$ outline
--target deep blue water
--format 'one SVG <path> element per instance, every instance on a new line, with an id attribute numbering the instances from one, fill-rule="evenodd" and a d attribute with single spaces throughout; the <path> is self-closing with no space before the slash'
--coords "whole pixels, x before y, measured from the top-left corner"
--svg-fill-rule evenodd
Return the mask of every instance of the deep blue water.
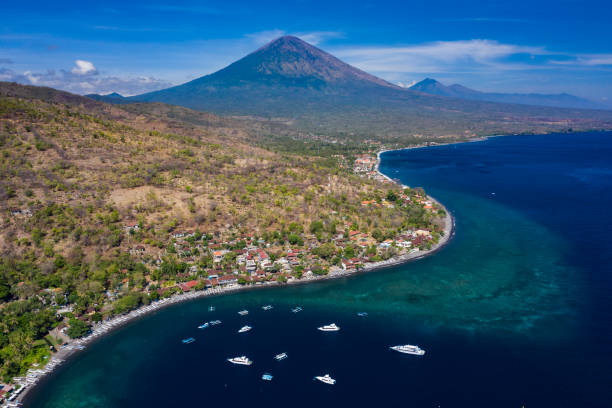
<path id="1" fill-rule="evenodd" d="M 341 280 L 294 287 L 258 290 L 192 302 L 168 308 L 134 322 L 98 342 L 74 358 L 33 393 L 28 405 L 36 407 L 232 406 L 301 407 L 312 406 L 487 407 L 607 407 L 612 406 L 612 244 L 608 233 L 612 225 L 612 133 L 576 133 L 563 135 L 497 137 L 486 141 L 385 153 L 380 170 L 410 186 L 421 186 L 451 209 L 457 220 L 456 236 L 448 246 L 434 256 L 398 267 Z M 419 344 L 428 351 L 422 358 L 390 352 L 387 346 L 405 343 Z M 245 354 L 255 362 L 251 367 L 232 366 L 224 359 Z M 312 376 L 329 373 L 339 382 L 333 387 L 312 381 Z M 335 321 L 342 329 L 336 333 L 320 333 L 315 327 Z M 196 325 L 211 319 L 222 319 L 221 325 L 198 331 Z M 255 328 L 244 336 L 235 333 L 244 322 Z M 284 350 L 290 357 L 277 363 L 272 356 Z M 269 384 L 259 378 L 265 371 L 275 375 Z M 290 307 L 300 304 L 305 310 L 297 315 L 289 312 Z M 245 306 L 252 311 L 247 318 L 235 313 Z M 194 336 L 197 342 L 183 346 L 180 339 Z M 270 311 L 260 310 L 268 302 L 276 307 Z M 356 317 L 358 311 L 370 312 L 366 318 Z M 206 310 L 213 303 L 217 309 L 213 314 Z"/>

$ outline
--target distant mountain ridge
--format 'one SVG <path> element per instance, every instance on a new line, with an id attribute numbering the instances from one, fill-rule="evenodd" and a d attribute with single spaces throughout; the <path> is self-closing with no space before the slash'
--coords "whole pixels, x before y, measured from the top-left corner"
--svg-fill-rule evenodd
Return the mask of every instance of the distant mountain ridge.
<path id="1" fill-rule="evenodd" d="M 438 96 L 505 103 L 555 107 L 566 108 L 591 109 L 611 109 L 611 108 L 593 101 L 565 93 L 557 94 L 546 94 L 530 93 L 526 94 L 516 93 L 493 93 L 477 91 L 466 87 L 459 84 L 445 85 L 434 79 L 427 78 L 410 87 L 409 89 L 415 91 Z"/>
<path id="2" fill-rule="evenodd" d="M 433 95 L 397 86 L 345 63 L 332 55 L 293 36 L 284 36 L 271 42 L 222 69 L 180 85 L 161 90 L 125 98 L 105 96 L 96 98 L 113 103 L 140 102 L 160 102 L 226 116 L 255 117 L 259 120 L 280 123 L 306 135 L 329 138 L 377 138 L 381 140 L 415 140 L 424 136 L 467 138 L 491 134 L 547 132 L 574 129 L 593 129 L 612 128 L 612 112 L 586 111 L 496 103 L 474 99 L 462 99 Z"/>

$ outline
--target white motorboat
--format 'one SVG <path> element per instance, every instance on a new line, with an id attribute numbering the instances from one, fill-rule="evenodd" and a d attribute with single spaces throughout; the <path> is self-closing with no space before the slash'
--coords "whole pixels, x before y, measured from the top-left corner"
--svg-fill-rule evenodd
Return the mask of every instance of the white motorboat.
<path id="1" fill-rule="evenodd" d="M 417 355 L 421 356 L 425 354 L 425 351 L 419 347 L 414 345 L 400 345 L 396 346 L 391 346 L 390 349 L 397 351 L 401 353 L 416 355 Z"/>
<path id="2" fill-rule="evenodd" d="M 316 376 L 314 377 L 315 379 L 327 384 L 332 385 L 336 384 L 336 380 L 332 378 L 331 378 L 329 374 L 327 374 L 323 376 Z"/>
<path id="3" fill-rule="evenodd" d="M 230 362 L 230 363 L 240 365 L 245 365 L 250 366 L 253 362 L 250 360 L 245 356 L 239 356 L 241 357 L 229 358 L 226 360 Z"/>
<path id="4" fill-rule="evenodd" d="M 238 330 L 238 333 L 244 333 L 249 331 L 253 328 L 250 326 L 246 325 L 244 326 Z"/>
<path id="5" fill-rule="evenodd" d="M 278 354 L 274 357 L 275 360 L 280 361 L 281 361 L 287 358 L 288 357 L 287 353 L 283 353 L 285 352 Z"/>
<path id="6" fill-rule="evenodd" d="M 318 330 L 323 331 L 329 332 L 334 331 L 338 331 L 341 329 L 335 323 L 331 323 L 331 324 L 319 327 Z"/>

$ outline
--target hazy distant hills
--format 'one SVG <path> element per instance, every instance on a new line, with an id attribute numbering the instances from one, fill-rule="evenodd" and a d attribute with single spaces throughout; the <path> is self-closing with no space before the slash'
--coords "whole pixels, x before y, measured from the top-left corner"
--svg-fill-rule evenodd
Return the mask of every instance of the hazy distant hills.
<path id="1" fill-rule="evenodd" d="M 408 89 L 433 95 L 466 99 L 488 101 L 504 103 L 544 106 L 567 108 L 590 109 L 611 109 L 611 108 L 593 101 L 565 93 L 557 94 L 543 94 L 531 93 L 527 94 L 515 93 L 490 93 L 477 91 L 463 86 L 459 84 L 445 85 L 434 79 L 427 78 L 422 81 L 417 83 Z"/>
<path id="2" fill-rule="evenodd" d="M 335 57 L 295 37 L 286 36 L 275 40 L 223 69 L 178 86 L 127 98 L 116 96 L 92 96 L 107 102 L 122 103 L 128 101 L 161 102 L 224 115 L 251 116 L 283 122 L 308 133 L 356 137 L 376 137 L 388 139 L 405 139 L 409 137 L 433 136 L 437 137 L 452 136 L 468 137 L 488 134 L 555 131 L 569 128 L 580 129 L 612 128 L 612 112 L 594 111 L 495 103 L 474 98 L 462 98 L 432 95 L 426 92 L 402 88 L 348 65 Z"/>
<path id="3" fill-rule="evenodd" d="M 130 100 L 119 94 L 119 93 L 114 92 L 109 94 L 104 95 L 96 94 L 89 94 L 85 95 L 85 96 L 95 100 L 103 102 L 119 104 L 126 103 L 130 103 Z"/>

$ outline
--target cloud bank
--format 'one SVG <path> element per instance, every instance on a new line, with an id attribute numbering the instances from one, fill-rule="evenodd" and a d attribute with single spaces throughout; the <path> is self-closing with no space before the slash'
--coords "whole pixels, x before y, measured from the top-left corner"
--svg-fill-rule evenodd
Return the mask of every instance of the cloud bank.
<path id="1" fill-rule="evenodd" d="M 134 95 L 166 88 L 173 85 L 168 81 L 155 78 L 150 76 L 130 77 L 106 76 L 101 74 L 92 62 L 83 60 L 75 60 L 75 66 L 68 70 L 48 70 L 44 72 L 38 72 L 26 71 L 22 73 L 6 68 L 0 68 L 0 81 L 15 82 L 28 85 L 45 86 L 80 94 L 97 93 L 104 94 L 116 92 L 126 96 Z"/>

